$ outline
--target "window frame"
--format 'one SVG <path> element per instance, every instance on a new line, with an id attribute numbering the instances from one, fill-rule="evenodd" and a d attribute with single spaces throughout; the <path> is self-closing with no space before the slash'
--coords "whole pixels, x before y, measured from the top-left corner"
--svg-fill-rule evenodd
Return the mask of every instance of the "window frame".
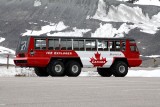
<path id="1" fill-rule="evenodd" d="M 130 51 L 133 52 L 139 52 L 138 47 L 135 45 L 130 45 Z M 134 47 L 134 49 L 133 51 L 131 47 Z"/>
<path id="2" fill-rule="evenodd" d="M 102 39 L 98 40 L 97 38 L 97 51 L 109 51 L 109 41 L 107 40 L 100 40 Z M 105 45 L 103 46 L 101 47 L 103 48 L 99 48 L 98 43 L 102 43 L 102 45 Z M 103 50 L 98 50 L 101 49 Z M 106 49 L 105 47 L 106 45 Z M 107 44 L 105 44 L 105 43 L 106 43 Z"/>
<path id="3" fill-rule="evenodd" d="M 73 39 L 73 45 L 72 49 L 76 51 L 85 51 L 85 44 L 84 46 L 85 42 L 85 39 Z M 78 44 L 78 47 L 74 47 L 75 45 L 74 44 L 76 40 L 78 42 L 77 46 Z M 81 42 L 84 42 L 82 43 L 83 45 L 82 49 L 81 50 L 80 43 Z M 77 48 L 77 49 L 76 50 L 76 48 Z"/>
<path id="4" fill-rule="evenodd" d="M 61 50 L 60 49 L 60 42 L 59 38 L 52 38 L 54 39 L 48 38 L 48 50 Z M 52 40 L 53 40 L 53 44 L 52 49 L 49 48 L 51 48 L 50 45 L 49 41 Z M 56 39 L 58 43 L 58 47 L 55 47 L 55 41 Z M 59 49 L 58 49 L 58 48 L 59 48 Z"/>
<path id="5" fill-rule="evenodd" d="M 34 41 L 34 49 L 36 50 L 47 50 L 47 39 L 45 38 L 35 38 Z M 46 45 L 45 49 L 43 49 L 42 45 L 42 41 L 41 43 L 40 46 L 41 44 L 40 49 L 37 49 L 36 45 L 37 41 L 36 43 L 37 40 L 44 40 L 45 42 L 45 47 Z"/>
<path id="6" fill-rule="evenodd" d="M 64 38 L 65 39 L 60 39 L 60 50 L 70 50 L 74 49 L 72 47 L 73 46 L 72 41 L 73 43 L 72 39 L 68 39 Z M 62 48 L 62 41 L 65 41 L 65 45 L 63 46 Z M 68 44 L 70 40 L 71 43 L 71 45 L 70 43 L 71 47 L 67 47 L 69 46 Z M 64 48 L 66 49 L 61 49 Z M 64 46 L 65 46 L 66 46 L 65 48 Z M 70 48 L 71 49 L 69 49 L 69 48 Z"/>
<path id="7" fill-rule="evenodd" d="M 97 40 L 95 39 L 85 39 L 85 44 L 84 42 L 85 47 L 85 51 L 93 51 L 97 51 Z M 87 44 L 86 41 L 91 41 L 89 42 L 91 45 L 90 44 L 90 48 L 91 49 L 87 50 L 86 45 Z M 93 49 L 92 42 L 95 42 L 95 47 Z"/>

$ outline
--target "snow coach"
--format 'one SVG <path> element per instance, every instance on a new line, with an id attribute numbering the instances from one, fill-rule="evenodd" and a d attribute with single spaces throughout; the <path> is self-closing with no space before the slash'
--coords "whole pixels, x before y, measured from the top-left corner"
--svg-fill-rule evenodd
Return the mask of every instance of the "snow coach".
<path id="1" fill-rule="evenodd" d="M 37 36 L 24 36 L 20 38 L 16 51 L 16 57 L 14 60 L 14 62 L 16 66 L 25 67 L 34 67 L 36 75 L 38 76 L 45 77 L 50 75 L 51 76 L 64 76 L 66 75 L 70 77 L 75 77 L 80 75 L 82 67 L 83 68 L 87 68 L 96 67 L 97 69 L 98 74 L 104 77 L 109 77 L 113 75 L 113 76 L 118 77 L 124 77 L 127 75 L 129 66 L 130 67 L 135 67 L 140 66 L 142 62 L 135 40 L 130 38 L 96 38 L 74 37 L 57 37 Z"/>

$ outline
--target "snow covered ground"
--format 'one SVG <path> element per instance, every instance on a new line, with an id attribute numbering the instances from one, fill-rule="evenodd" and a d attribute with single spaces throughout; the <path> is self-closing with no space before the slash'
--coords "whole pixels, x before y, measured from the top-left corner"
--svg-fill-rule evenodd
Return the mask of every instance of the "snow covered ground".
<path id="1" fill-rule="evenodd" d="M 36 76 L 33 71 L 33 69 L 27 68 L 21 68 L 13 66 L 9 66 L 8 70 L 6 66 L 0 66 L 0 77 L 11 77 L 20 76 L 24 76 L 31 77 Z"/>
<path id="2" fill-rule="evenodd" d="M 129 69 L 129 71 L 126 77 L 160 77 L 160 68 L 135 68 L 137 69 L 132 68 L 134 69 Z M 99 76 L 97 72 L 89 71 L 85 72 L 82 72 L 80 76 Z"/>
<path id="3" fill-rule="evenodd" d="M 16 77 L 20 76 L 29 77 L 36 77 L 36 76 L 33 69 L 31 68 L 22 68 L 11 66 L 10 66 L 8 70 L 5 66 L 0 66 L 0 77 Z M 160 77 L 160 68 L 138 68 L 134 69 L 130 69 L 127 76 L 125 77 Z M 99 76 L 97 72 L 96 73 L 96 69 L 89 68 L 87 69 L 83 69 L 81 74 L 79 75 L 82 77 L 90 77 Z"/>

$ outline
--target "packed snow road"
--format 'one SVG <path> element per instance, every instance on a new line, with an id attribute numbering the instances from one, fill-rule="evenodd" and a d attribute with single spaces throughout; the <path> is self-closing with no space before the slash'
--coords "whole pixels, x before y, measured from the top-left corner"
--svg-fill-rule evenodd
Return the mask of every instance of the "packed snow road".
<path id="1" fill-rule="evenodd" d="M 58 78 L 50 78 L 52 77 L 44 78 L 35 77 L 5 78 L 0 77 L 0 107 L 56 107 L 110 107 L 131 107 L 129 106 L 138 107 L 159 107 L 160 103 L 159 101 L 160 97 L 160 78 L 117 78 L 87 77 L 82 77 L 70 78 L 66 77 Z"/>

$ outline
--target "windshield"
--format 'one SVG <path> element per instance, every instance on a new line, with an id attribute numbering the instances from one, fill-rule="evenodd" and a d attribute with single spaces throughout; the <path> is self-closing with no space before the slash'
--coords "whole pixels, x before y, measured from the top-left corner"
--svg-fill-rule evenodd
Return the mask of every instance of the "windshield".
<path id="1" fill-rule="evenodd" d="M 27 51 L 28 47 L 29 37 L 25 36 L 26 37 L 21 37 L 19 40 L 19 42 L 16 50 L 16 54 L 21 53 L 23 53 Z"/>

